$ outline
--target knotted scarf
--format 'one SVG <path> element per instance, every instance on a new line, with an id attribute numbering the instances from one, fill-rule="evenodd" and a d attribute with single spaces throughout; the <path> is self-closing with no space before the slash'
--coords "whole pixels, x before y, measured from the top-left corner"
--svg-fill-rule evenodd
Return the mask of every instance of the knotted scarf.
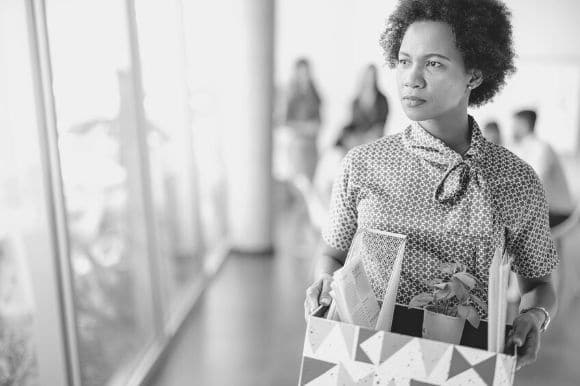
<path id="1" fill-rule="evenodd" d="M 486 182 L 485 171 L 485 156 L 487 143 L 483 137 L 479 128 L 473 117 L 469 116 L 468 119 L 471 136 L 470 147 L 463 156 L 450 148 L 442 141 L 432 135 L 415 122 L 406 129 L 403 135 L 403 142 L 407 150 L 419 158 L 429 173 L 438 181 L 433 190 L 433 200 L 449 209 L 448 224 L 449 228 L 460 229 L 464 227 L 466 232 L 473 234 L 496 233 L 497 220 L 491 195 Z"/>

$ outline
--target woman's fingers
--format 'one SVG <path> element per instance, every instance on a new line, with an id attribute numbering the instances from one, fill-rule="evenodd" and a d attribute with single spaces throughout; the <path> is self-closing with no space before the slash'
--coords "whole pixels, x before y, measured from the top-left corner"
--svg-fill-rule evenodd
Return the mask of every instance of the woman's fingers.
<path id="1" fill-rule="evenodd" d="M 323 278 L 322 279 L 322 289 L 319 298 L 319 303 L 323 305 L 330 305 L 331 299 L 330 293 L 331 289 L 331 282 L 332 278 L 330 277 L 325 277 Z"/>
<path id="2" fill-rule="evenodd" d="M 522 352 L 521 356 L 518 351 L 518 358 L 517 369 L 521 368 L 536 361 L 539 348 L 539 334 L 537 329 L 531 329 L 528 334 L 524 343 L 520 351 Z"/>
<path id="3" fill-rule="evenodd" d="M 309 316 L 319 305 L 318 301 L 322 288 L 322 280 L 320 279 L 314 283 L 306 289 L 305 310 L 305 317 L 307 320 Z"/>
<path id="4" fill-rule="evenodd" d="M 514 320 L 512 333 L 508 341 L 508 346 L 514 345 L 518 347 L 517 353 L 518 355 L 516 369 L 518 370 L 524 366 L 532 363 L 536 361 L 540 343 L 539 331 L 535 319 L 525 314 L 522 314 Z"/>
<path id="5" fill-rule="evenodd" d="M 305 309 L 305 318 L 307 319 L 313 311 L 321 305 L 329 305 L 331 301 L 331 297 L 329 293 L 331 289 L 330 284 L 332 280 L 332 276 L 328 275 L 324 275 L 316 281 L 306 290 Z"/>

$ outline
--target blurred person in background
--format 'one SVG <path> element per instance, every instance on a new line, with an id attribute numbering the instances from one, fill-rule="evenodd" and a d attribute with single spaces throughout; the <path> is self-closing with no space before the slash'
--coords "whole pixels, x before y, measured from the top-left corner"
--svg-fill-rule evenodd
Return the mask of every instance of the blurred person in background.
<path id="1" fill-rule="evenodd" d="M 516 112 L 513 116 L 513 142 L 509 149 L 530 165 L 538 175 L 544 186 L 549 208 L 549 213 L 550 227 L 553 227 L 561 223 L 570 215 L 573 210 L 574 205 L 563 168 L 557 155 L 549 143 L 538 138 L 535 133 L 537 114 L 534 110 L 522 110 Z"/>
<path id="2" fill-rule="evenodd" d="M 386 121 L 388 116 L 389 108 L 386 96 L 380 90 L 378 86 L 377 72 L 377 68 L 373 63 L 366 67 L 361 80 L 358 92 L 352 103 L 352 121 L 358 128 L 376 132 L 376 136 L 379 137 L 383 134 Z"/>
<path id="3" fill-rule="evenodd" d="M 309 60 L 305 58 L 298 58 L 293 65 L 293 71 L 288 86 L 279 88 L 274 113 L 275 128 L 273 135 L 274 142 L 273 165 L 273 174 L 278 183 L 276 196 L 280 204 L 284 219 L 284 231 L 290 243 L 294 246 L 293 251 L 298 259 L 309 255 L 306 251 L 315 242 L 309 218 L 308 209 L 302 193 L 296 186 L 295 181 L 305 179 L 309 186 L 312 182 L 318 160 L 317 142 L 321 124 L 321 111 L 322 101 L 314 81 Z"/>
<path id="4" fill-rule="evenodd" d="M 311 222 L 317 232 L 321 230 L 324 223 L 328 217 L 328 210 L 330 203 L 333 183 L 335 179 L 339 174 L 344 157 L 349 150 L 359 145 L 371 142 L 381 137 L 380 131 L 374 130 L 368 130 L 368 126 L 361 127 L 352 122 L 343 127 L 339 136 L 334 145 L 326 149 L 322 154 L 318 162 L 312 184 L 305 176 L 301 175 L 296 176 L 293 181 L 294 185 L 302 194 L 305 200 Z"/>
<path id="5" fill-rule="evenodd" d="M 486 304 L 488 300 L 488 274 L 496 248 L 503 244 L 508 254 L 514 258 L 512 268 L 516 272 L 523 294 L 520 314 L 514 319 L 507 347 L 518 346 L 518 368 L 535 361 L 542 335 L 557 307 L 556 296 L 551 275 L 559 260 L 550 232 L 547 205 L 541 182 L 530 166 L 503 147 L 493 145 L 484 139 L 476 122 L 467 112 L 468 106 L 477 107 L 489 101 L 505 83 L 506 76 L 515 70 L 510 10 L 498 0 L 401 0 L 389 18 L 380 42 L 389 66 L 396 69 L 398 88 L 404 113 L 412 122 L 404 131 L 350 150 L 345 157 L 340 175 L 335 180 L 328 221 L 322 233 L 323 247 L 319 256 L 315 281 L 307 288 L 304 308 L 306 316 L 321 305 L 329 305 L 332 274 L 344 265 L 353 238 L 358 228 L 371 228 L 407 235 L 407 240 L 396 303 L 407 304 L 415 296 L 427 290 L 426 281 L 438 277 L 440 263 L 456 261 L 466 265 L 468 272 L 480 280 L 472 291 Z M 382 299 L 387 285 L 382 278 L 389 277 L 383 261 L 364 260 L 365 269 L 377 298 Z M 477 311 L 484 320 L 487 316 L 484 307 L 476 305 Z"/>
<path id="6" fill-rule="evenodd" d="M 573 202 L 563 168 L 555 152 L 550 144 L 538 138 L 535 133 L 537 114 L 535 110 L 519 110 L 512 116 L 513 134 L 513 141 L 508 148 L 531 166 L 537 174 L 543 184 L 549 208 L 549 222 L 551 229 L 566 220 L 573 210 Z M 508 294 L 511 310 L 515 309 L 520 301 L 521 294 L 517 281 L 512 273 L 509 282 Z M 557 283 L 561 275 L 559 271 L 555 276 Z M 557 292 L 563 293 L 560 284 Z"/>
<path id="7" fill-rule="evenodd" d="M 502 145 L 501 135 L 498 123 L 495 121 L 489 121 L 484 127 L 482 132 L 484 137 L 489 141 L 493 143 L 498 145 Z"/>
<path id="8" fill-rule="evenodd" d="M 291 168 L 293 168 L 291 174 L 305 176 L 311 180 L 314 174 L 317 161 L 317 139 L 321 122 L 321 99 L 312 76 L 310 63 L 306 58 L 300 58 L 295 63 L 293 76 L 290 83 L 286 100 L 284 122 L 289 130 L 290 138 L 289 147 Z"/>

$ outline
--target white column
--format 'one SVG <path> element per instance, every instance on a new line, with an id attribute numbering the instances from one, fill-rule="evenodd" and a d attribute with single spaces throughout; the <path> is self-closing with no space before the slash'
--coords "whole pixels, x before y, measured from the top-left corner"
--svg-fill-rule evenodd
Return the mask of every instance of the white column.
<path id="1" fill-rule="evenodd" d="M 227 47 L 217 48 L 227 50 L 230 54 L 227 78 L 231 80 L 227 98 L 228 106 L 224 110 L 225 154 L 228 184 L 228 202 L 227 206 L 229 233 L 233 249 L 244 252 L 266 252 L 272 249 L 271 151 L 271 117 L 273 93 L 274 0 L 259 0 L 243 1 L 236 0 L 227 2 L 229 9 L 223 11 L 236 16 L 229 20 L 236 21 L 228 25 L 231 39 Z"/>

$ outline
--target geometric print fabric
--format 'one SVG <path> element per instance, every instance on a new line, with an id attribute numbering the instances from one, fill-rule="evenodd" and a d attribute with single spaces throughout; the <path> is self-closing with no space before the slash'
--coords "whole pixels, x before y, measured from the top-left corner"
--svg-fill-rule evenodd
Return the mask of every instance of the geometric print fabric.
<path id="1" fill-rule="evenodd" d="M 477 349 L 382 331 L 375 331 L 344 323 L 331 321 L 330 331 L 317 331 L 317 329 L 328 330 L 328 324 L 316 322 L 322 318 L 311 317 L 308 326 L 304 353 L 300 379 L 300 385 L 403 385 L 463 385 L 500 386 L 512 384 L 515 365 L 515 357 Z M 319 348 L 313 351 L 309 336 L 325 336 L 324 341 L 315 345 Z M 328 347 L 335 347 L 344 352 L 329 354 Z M 361 351 L 366 352 L 367 360 L 359 361 Z M 345 340 L 345 336 L 352 337 L 350 346 Z"/>
<path id="2" fill-rule="evenodd" d="M 533 278 L 543 276 L 551 272 L 558 263 L 558 257 L 550 234 L 546 199 L 541 182 L 530 166 L 506 149 L 489 142 L 483 137 L 476 122 L 469 116 L 471 128 L 471 146 L 463 157 L 414 122 L 404 131 L 352 149 L 344 158 L 342 171 L 334 183 L 328 221 L 322 235 L 326 244 L 342 251 L 348 251 L 357 229 L 373 229 L 406 235 L 407 239 L 397 298 L 398 304 L 408 304 L 412 297 L 427 290 L 426 282 L 440 275 L 439 268 L 441 262 L 461 261 L 480 283 L 473 291 L 487 304 L 488 271 L 497 245 L 505 244 L 508 254 L 513 257 L 512 269 L 524 277 Z M 382 299 L 392 263 L 383 259 L 368 259 L 363 262 L 377 299 Z M 476 305 L 481 317 L 486 318 L 485 312 Z"/>

